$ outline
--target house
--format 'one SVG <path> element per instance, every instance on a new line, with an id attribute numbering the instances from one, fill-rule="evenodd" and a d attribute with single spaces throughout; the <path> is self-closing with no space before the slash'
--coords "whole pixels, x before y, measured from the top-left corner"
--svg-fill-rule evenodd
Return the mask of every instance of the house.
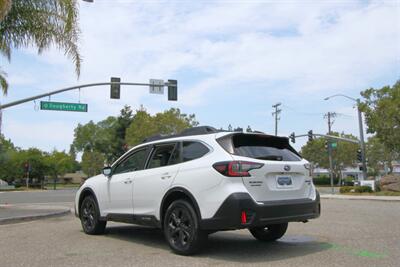
<path id="1" fill-rule="evenodd" d="M 65 184 L 69 183 L 78 184 L 82 183 L 83 181 L 87 179 L 87 175 L 85 174 L 81 171 L 78 171 L 74 173 L 67 173 L 60 177 L 59 178 L 59 182 L 61 183 L 65 183 Z"/>
<path id="2" fill-rule="evenodd" d="M 357 180 L 364 180 L 363 177 L 363 173 L 358 166 L 354 168 L 352 167 L 347 167 L 341 171 L 343 179 L 349 176 L 353 177 Z M 328 176 L 329 176 L 329 171 L 328 169 L 320 168 L 314 168 L 313 173 L 313 177 Z"/>

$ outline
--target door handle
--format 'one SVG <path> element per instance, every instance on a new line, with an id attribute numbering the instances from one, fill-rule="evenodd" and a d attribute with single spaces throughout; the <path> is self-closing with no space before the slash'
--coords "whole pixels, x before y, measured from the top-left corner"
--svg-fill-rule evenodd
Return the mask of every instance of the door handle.
<path id="1" fill-rule="evenodd" d="M 128 180 L 127 178 L 124 182 L 124 184 L 131 184 L 132 182 L 132 180 L 128 178 Z"/>
<path id="2" fill-rule="evenodd" d="M 163 173 L 161 177 L 161 179 L 164 179 L 162 180 L 166 179 L 171 178 L 171 174 L 170 176 L 169 173 Z"/>

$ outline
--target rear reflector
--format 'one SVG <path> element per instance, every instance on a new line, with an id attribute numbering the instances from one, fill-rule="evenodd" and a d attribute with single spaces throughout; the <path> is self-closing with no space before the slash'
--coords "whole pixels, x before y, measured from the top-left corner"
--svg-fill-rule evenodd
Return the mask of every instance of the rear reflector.
<path id="1" fill-rule="evenodd" d="M 242 224 L 246 224 L 247 223 L 247 219 L 246 212 L 244 211 L 242 211 L 241 216 L 241 222 Z"/>
<path id="2" fill-rule="evenodd" d="M 262 168 L 261 167 L 265 164 L 252 162 L 242 161 L 226 161 L 224 162 L 220 162 L 213 164 L 213 168 L 223 175 L 225 176 L 232 177 L 249 177 L 251 176 L 249 172 L 250 170 Z"/>

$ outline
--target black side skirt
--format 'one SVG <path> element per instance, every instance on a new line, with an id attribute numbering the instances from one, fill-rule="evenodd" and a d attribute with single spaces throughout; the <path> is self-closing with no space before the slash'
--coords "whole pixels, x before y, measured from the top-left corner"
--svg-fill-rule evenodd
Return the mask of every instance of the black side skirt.
<path id="1" fill-rule="evenodd" d="M 111 213 L 109 214 L 108 215 L 104 217 L 100 217 L 100 220 L 105 221 L 111 221 L 118 222 L 148 226 L 152 227 L 161 228 L 161 224 L 159 220 L 157 220 L 155 216 L 149 215 L 145 215 L 125 214 L 115 213 Z"/>

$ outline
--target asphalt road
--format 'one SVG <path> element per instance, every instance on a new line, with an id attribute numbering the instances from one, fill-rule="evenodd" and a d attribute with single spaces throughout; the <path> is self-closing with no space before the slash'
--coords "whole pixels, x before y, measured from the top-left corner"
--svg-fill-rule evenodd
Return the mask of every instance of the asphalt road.
<path id="1" fill-rule="evenodd" d="M 38 221 L 0 226 L 1 266 L 165 266 L 204 266 L 208 265 L 233 266 L 345 266 L 399 266 L 400 258 L 400 202 L 392 202 L 349 200 L 323 200 L 321 217 L 306 224 L 300 223 L 290 223 L 287 235 L 276 243 L 262 243 L 254 240 L 246 230 L 215 233 L 209 237 L 208 245 L 201 254 L 190 257 L 177 256 L 170 251 L 159 230 L 123 224 L 110 223 L 104 236 L 88 236 L 82 232 L 79 220 L 71 215 Z"/>
<path id="2" fill-rule="evenodd" d="M 77 189 L 67 189 L 63 190 L 51 190 L 25 191 L 17 192 L 19 191 L 9 192 L 0 192 L 0 204 L 35 204 L 42 203 L 40 204 L 47 203 L 66 203 L 68 202 L 73 203 Z"/>

